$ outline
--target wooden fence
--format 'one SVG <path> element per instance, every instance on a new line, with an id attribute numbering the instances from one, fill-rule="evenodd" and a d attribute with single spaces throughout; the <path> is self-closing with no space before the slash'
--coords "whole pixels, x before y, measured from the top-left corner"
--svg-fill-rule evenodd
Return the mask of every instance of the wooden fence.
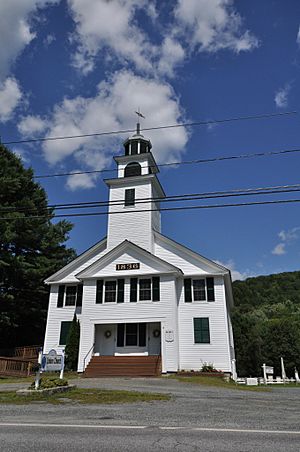
<path id="1" fill-rule="evenodd" d="M 31 346 L 15 347 L 13 355 L 14 358 L 29 359 L 37 360 L 39 352 L 39 351 L 41 348 L 41 346 L 39 345 L 35 345 Z"/>
<path id="2" fill-rule="evenodd" d="M 18 358 L 17 359 L 8 357 L 0 357 L 0 375 L 9 376 L 20 376 L 24 377 L 33 374 L 33 368 L 35 364 L 33 361 L 25 360 Z"/>

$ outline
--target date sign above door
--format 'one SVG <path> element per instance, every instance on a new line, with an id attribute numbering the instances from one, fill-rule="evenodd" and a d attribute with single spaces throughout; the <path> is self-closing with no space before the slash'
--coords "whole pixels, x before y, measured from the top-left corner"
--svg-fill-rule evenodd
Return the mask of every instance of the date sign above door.
<path id="1" fill-rule="evenodd" d="M 135 270 L 140 269 L 140 263 L 126 263 L 122 264 L 116 264 L 116 269 L 117 271 L 124 270 Z"/>

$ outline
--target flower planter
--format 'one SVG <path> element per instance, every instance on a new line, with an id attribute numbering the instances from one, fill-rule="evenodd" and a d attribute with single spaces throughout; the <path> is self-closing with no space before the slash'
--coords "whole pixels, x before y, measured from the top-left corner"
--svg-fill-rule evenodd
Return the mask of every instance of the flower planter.
<path id="1" fill-rule="evenodd" d="M 225 374 L 222 372 L 211 372 L 191 371 L 187 371 L 183 372 L 181 371 L 176 374 L 179 376 L 184 376 L 188 377 L 193 376 L 214 377 L 218 377 L 223 378 L 225 377 Z"/>

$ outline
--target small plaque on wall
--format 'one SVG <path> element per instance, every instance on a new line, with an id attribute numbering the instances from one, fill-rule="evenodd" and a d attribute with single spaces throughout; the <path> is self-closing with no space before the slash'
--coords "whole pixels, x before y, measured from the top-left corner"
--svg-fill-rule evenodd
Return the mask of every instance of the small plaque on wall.
<path id="1" fill-rule="evenodd" d="M 174 331 L 172 330 L 166 330 L 165 333 L 165 341 L 168 342 L 173 342 L 174 340 Z"/>
<path id="2" fill-rule="evenodd" d="M 116 264 L 116 269 L 117 271 L 126 270 L 135 270 L 140 269 L 140 263 L 127 263 L 123 264 Z"/>

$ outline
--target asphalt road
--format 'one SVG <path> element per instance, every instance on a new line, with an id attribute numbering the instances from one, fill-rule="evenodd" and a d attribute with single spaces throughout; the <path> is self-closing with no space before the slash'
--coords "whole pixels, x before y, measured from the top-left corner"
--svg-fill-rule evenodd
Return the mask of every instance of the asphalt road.
<path id="1" fill-rule="evenodd" d="M 236 451 L 241 452 L 256 451 L 300 451 L 300 388 L 275 388 L 270 392 L 247 392 L 199 386 L 180 382 L 170 379 L 124 379 L 82 379 L 77 381 L 78 386 L 160 392 L 169 393 L 173 398 L 169 401 L 158 401 L 119 405 L 81 405 L 70 403 L 58 406 L 44 403 L 36 403 L 29 405 L 0 405 L 0 451 L 31 451 L 35 450 L 54 451 L 140 451 Z M 2 384 L 0 390 L 7 389 Z"/>

